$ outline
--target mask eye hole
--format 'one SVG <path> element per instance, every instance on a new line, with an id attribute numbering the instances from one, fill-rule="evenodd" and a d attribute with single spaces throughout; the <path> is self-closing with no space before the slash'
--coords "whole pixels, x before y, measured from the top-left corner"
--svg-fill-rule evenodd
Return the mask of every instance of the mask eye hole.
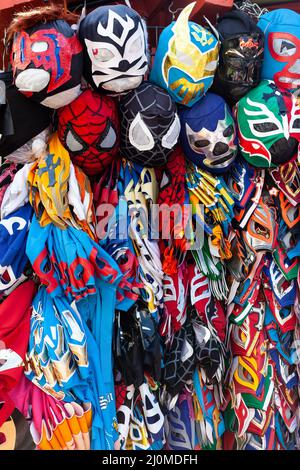
<path id="1" fill-rule="evenodd" d="M 234 133 L 234 129 L 232 124 L 230 125 L 224 130 L 223 135 L 224 137 L 228 137 L 232 135 Z"/>
<path id="2" fill-rule="evenodd" d="M 294 43 L 286 39 L 279 39 L 275 38 L 273 42 L 273 46 L 274 52 L 280 56 L 285 57 L 289 57 L 294 55 L 296 51 L 296 47 Z"/>
<path id="3" fill-rule="evenodd" d="M 76 133 L 70 125 L 66 132 L 65 137 L 65 145 L 68 151 L 73 154 L 80 153 L 85 150 L 87 146 L 85 144 L 82 140 Z"/>
<path id="4" fill-rule="evenodd" d="M 112 52 L 109 49 L 105 48 L 93 48 L 92 51 L 94 57 L 97 61 L 102 62 L 107 62 L 111 60 L 114 56 Z"/>
<path id="5" fill-rule="evenodd" d="M 265 239 L 269 239 L 270 237 L 270 231 L 265 227 L 259 223 L 255 221 L 254 226 L 255 232 L 259 235 L 263 236 Z"/>
<path id="6" fill-rule="evenodd" d="M 129 129 L 129 140 L 131 144 L 136 148 L 141 151 L 151 150 L 155 144 L 153 137 L 149 129 L 141 117 L 139 112 L 132 122 Z"/>
<path id="7" fill-rule="evenodd" d="M 169 149 L 173 148 L 177 141 L 179 136 L 180 130 L 180 123 L 177 113 L 173 122 L 169 128 L 166 134 L 163 136 L 162 141 L 162 146 Z"/>
<path id="8" fill-rule="evenodd" d="M 265 122 L 263 123 L 253 124 L 253 128 L 258 132 L 264 133 L 266 132 L 270 132 L 278 130 L 278 126 L 274 123 L 270 122 Z"/>
<path id="9" fill-rule="evenodd" d="M 141 37 L 138 37 L 132 44 L 130 47 L 130 52 L 136 54 L 137 52 L 141 52 L 142 53 L 144 48 Z"/>
<path id="10" fill-rule="evenodd" d="M 196 148 L 202 148 L 206 147 L 210 145 L 210 142 L 209 141 L 205 139 L 200 139 L 202 140 L 195 140 L 193 144 Z"/>
<path id="11" fill-rule="evenodd" d="M 293 123 L 293 129 L 300 129 L 300 118 L 296 118 Z"/>
<path id="12" fill-rule="evenodd" d="M 185 53 L 183 51 L 177 50 L 176 53 L 176 58 L 183 64 L 187 66 L 192 66 L 193 64 L 193 59 Z"/>
<path id="13" fill-rule="evenodd" d="M 45 41 L 35 41 L 31 46 L 31 50 L 36 53 L 39 53 L 44 52 L 48 50 L 48 43 Z"/>
<path id="14" fill-rule="evenodd" d="M 101 136 L 100 140 L 96 145 L 96 147 L 100 150 L 112 149 L 114 146 L 116 142 L 116 133 L 114 128 L 111 122 L 109 121 L 108 121 L 105 129 L 102 135 Z"/>

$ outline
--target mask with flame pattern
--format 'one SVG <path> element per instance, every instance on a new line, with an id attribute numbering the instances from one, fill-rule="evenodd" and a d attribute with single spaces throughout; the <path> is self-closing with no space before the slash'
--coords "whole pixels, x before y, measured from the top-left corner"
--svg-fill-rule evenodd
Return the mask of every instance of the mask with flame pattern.
<path id="1" fill-rule="evenodd" d="M 242 156 L 251 164 L 257 167 L 266 168 L 275 167 L 289 161 L 297 151 L 298 140 L 291 136 L 299 133 L 300 124 L 300 120 L 295 118 L 295 112 L 292 95 L 281 92 L 272 80 L 263 80 L 257 87 L 253 89 L 244 97 L 239 102 L 237 106 L 237 121 L 239 137 L 239 144 Z"/>
<path id="2" fill-rule="evenodd" d="M 196 2 L 193 2 L 184 8 L 180 14 L 176 22 L 172 23 L 163 30 L 160 36 L 152 70 L 150 76 L 149 80 L 167 90 L 176 103 L 185 105 L 190 107 L 199 100 L 205 94 L 212 84 L 218 61 L 219 43 L 212 33 L 195 23 L 188 21 L 189 16 Z"/>
<path id="3" fill-rule="evenodd" d="M 235 124 L 229 108 L 223 99 L 219 96 L 212 93 L 208 93 L 205 97 L 191 108 L 183 108 L 180 114 L 181 126 L 181 141 L 185 155 L 189 159 L 196 165 L 201 167 L 215 174 L 223 173 L 229 169 L 230 165 L 234 162 L 237 152 L 237 138 Z"/>

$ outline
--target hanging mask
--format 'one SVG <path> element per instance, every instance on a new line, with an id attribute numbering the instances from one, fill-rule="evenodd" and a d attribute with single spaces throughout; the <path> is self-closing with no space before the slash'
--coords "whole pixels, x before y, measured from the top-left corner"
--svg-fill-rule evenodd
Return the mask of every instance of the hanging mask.
<path id="1" fill-rule="evenodd" d="M 295 157 L 292 160 L 283 165 L 278 168 L 269 170 L 274 181 L 278 187 L 286 196 L 293 206 L 297 206 L 300 202 L 300 164 Z"/>
<path id="2" fill-rule="evenodd" d="M 195 1 L 185 7 L 181 12 L 177 20 L 165 28 L 160 35 L 153 66 L 149 80 L 167 90 L 175 102 L 188 106 L 191 106 L 199 100 L 205 94 L 212 84 L 218 61 L 218 52 L 219 48 L 218 41 L 212 33 L 196 23 L 188 21 L 189 16 L 196 3 Z"/>
<path id="3" fill-rule="evenodd" d="M 261 198 L 257 206 L 248 221 L 246 229 L 243 233 L 243 237 L 246 244 L 255 252 L 263 250 L 272 251 L 275 246 L 278 228 L 275 209 Z"/>
<path id="4" fill-rule="evenodd" d="M 61 7 L 43 7 L 24 12 L 18 13 L 10 26 L 10 34 L 14 34 L 11 59 L 15 84 L 22 93 L 45 106 L 56 109 L 69 103 L 77 97 L 80 91 L 82 68 L 82 47 L 75 33 L 70 24 L 76 23 L 77 17 L 69 13 L 63 14 Z"/>
<path id="5" fill-rule="evenodd" d="M 84 47 L 84 76 L 89 84 L 96 90 L 101 89 L 111 93 L 122 93 L 135 88 L 140 85 L 148 68 L 147 41 L 147 35 L 146 26 L 144 22 L 137 12 L 127 6 L 119 5 L 109 5 L 100 7 L 91 12 L 80 22 L 79 35 L 80 40 Z"/>
<path id="6" fill-rule="evenodd" d="M 187 158 L 191 160 L 194 164 L 217 174 L 223 173 L 228 169 L 235 159 L 237 152 L 237 138 L 235 124 L 229 108 L 223 99 L 219 96 L 212 93 L 208 93 L 203 99 L 192 107 L 183 109 L 180 113 L 181 129 L 180 137 L 184 152 Z"/>
<path id="7" fill-rule="evenodd" d="M 294 11 L 287 9 L 277 9 L 261 16 L 257 25 L 265 32 L 265 45 L 264 58 L 262 72 L 262 78 L 267 79 L 274 80 L 277 85 L 289 91 L 300 87 L 300 81 L 300 15 Z"/>
<path id="8" fill-rule="evenodd" d="M 237 119 L 240 149 L 243 156 L 249 163 L 255 166 L 265 168 L 277 166 L 290 160 L 297 151 L 298 141 L 290 135 L 291 127 L 291 119 L 286 104 L 291 97 L 284 96 L 277 87 L 274 82 L 267 80 L 263 80 L 260 84 L 239 101 L 237 108 Z"/>
<path id="9" fill-rule="evenodd" d="M 86 90 L 75 100 L 67 106 L 58 111 L 58 133 L 60 141 L 68 151 L 73 162 L 84 170 L 87 175 L 92 176 L 101 173 L 113 160 L 117 156 L 118 150 L 119 123 L 117 107 L 114 101 L 110 98 L 106 96 L 102 96 L 90 90 Z"/>
<path id="10" fill-rule="evenodd" d="M 265 269 L 266 274 L 271 286 L 274 295 L 277 301 L 282 308 L 285 307 L 294 305 L 296 296 L 296 284 L 295 280 L 288 281 L 278 267 L 273 259 Z"/>
<path id="11" fill-rule="evenodd" d="M 45 138 L 50 122 L 50 114 L 48 109 L 24 97 L 12 83 L 13 78 L 11 72 L 0 73 L 0 83 L 5 83 L 6 106 L 3 110 L 4 115 L 0 117 L 6 121 L 1 123 L 0 132 L 3 136 L 0 139 L 0 157 L 5 157 L 9 160 L 25 163 L 32 160 L 35 152 L 40 146 L 35 144 L 41 143 L 41 133 Z M 0 114 L 3 112 L 0 108 Z M 16 155 L 18 152 L 18 158 Z"/>
<path id="12" fill-rule="evenodd" d="M 120 103 L 121 129 L 121 153 L 129 160 L 147 166 L 160 166 L 166 163 L 173 150 L 173 148 L 177 142 L 180 130 L 180 123 L 176 110 L 176 106 L 168 94 L 162 89 L 148 82 L 143 82 L 137 89 L 133 90 L 124 97 Z"/>
<path id="13" fill-rule="evenodd" d="M 214 90 L 226 99 L 230 105 L 234 104 L 240 99 L 252 88 L 258 85 L 259 81 L 263 58 L 263 47 L 264 43 L 263 34 L 254 21 L 244 12 L 238 10 L 227 13 L 218 20 L 217 27 L 221 42 L 219 65 L 216 73 L 214 85 Z"/>
<path id="14" fill-rule="evenodd" d="M 234 165 L 229 172 L 227 184 L 229 189 L 235 200 L 236 206 L 240 208 L 244 208 L 254 192 L 255 186 L 256 169 L 251 166 L 243 159 L 236 160 Z"/>

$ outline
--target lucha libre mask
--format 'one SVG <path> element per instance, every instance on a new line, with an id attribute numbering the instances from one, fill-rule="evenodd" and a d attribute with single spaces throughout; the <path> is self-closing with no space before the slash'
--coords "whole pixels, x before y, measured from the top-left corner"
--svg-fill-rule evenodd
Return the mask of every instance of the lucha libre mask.
<path id="1" fill-rule="evenodd" d="M 202 100 L 198 102 L 191 108 L 185 108 L 180 112 L 181 130 L 180 137 L 184 152 L 187 158 L 191 160 L 194 164 L 215 173 L 222 173 L 228 169 L 235 159 L 237 152 L 237 138 L 235 124 L 229 108 L 225 101 L 219 96 L 209 92 Z"/>
<path id="2" fill-rule="evenodd" d="M 274 80 L 276 84 L 280 87 L 290 91 L 300 87 L 300 15 L 292 10 L 286 9 L 279 9 L 267 13 L 261 16 L 257 25 L 265 32 L 265 45 L 264 58 L 262 72 L 262 78 L 267 79 Z"/>
<path id="3" fill-rule="evenodd" d="M 245 208 L 255 189 L 256 170 L 251 166 L 243 159 L 239 159 L 235 161 L 235 164 L 230 170 L 227 183 L 233 197 L 234 197 L 236 206 L 239 208 Z"/>
<path id="4" fill-rule="evenodd" d="M 44 8 L 31 11 L 33 18 L 31 22 L 27 12 L 19 14 L 11 29 L 16 30 L 13 43 L 11 60 L 16 87 L 27 96 L 48 107 L 56 109 L 69 103 L 77 97 L 80 91 L 82 68 L 82 47 L 70 25 L 63 19 L 51 20 L 51 13 L 45 23 L 43 12 Z M 29 28 L 22 29 L 24 24 L 31 24 Z"/>
<path id="5" fill-rule="evenodd" d="M 223 16 L 218 22 L 217 29 L 220 36 L 221 46 L 220 50 L 219 63 L 215 78 L 214 90 L 228 101 L 229 104 L 233 105 L 252 88 L 259 84 L 263 57 L 263 34 L 254 21 L 245 13 L 241 11 L 231 11 Z"/>
<path id="6" fill-rule="evenodd" d="M 74 31 L 64 19 L 52 19 L 57 17 L 54 12 L 53 16 L 44 14 L 45 8 L 20 13 L 12 26 L 12 31 L 15 31 L 11 59 L 16 87 L 27 96 L 48 107 L 56 109 L 69 103 L 79 95 L 82 71 L 82 47 Z M 33 16 L 31 22 L 29 13 Z M 26 24 L 30 26 L 23 29 Z"/>
<path id="7" fill-rule="evenodd" d="M 274 181 L 278 187 L 286 196 L 293 206 L 296 206 L 300 204 L 300 163 L 296 157 L 290 161 L 276 169 L 271 169 L 270 173 Z"/>
<path id="8" fill-rule="evenodd" d="M 278 229 L 278 224 L 276 219 L 277 215 L 274 207 L 270 206 L 266 200 L 262 197 L 261 197 L 257 206 L 250 217 L 245 230 L 243 233 L 244 242 L 255 252 L 262 251 L 272 251 L 275 246 Z"/>
<path id="9" fill-rule="evenodd" d="M 172 151 L 172 150 L 178 139 L 180 128 L 180 124 L 178 116 L 176 112 L 176 106 L 168 94 L 162 89 L 148 82 L 143 82 L 137 89 L 133 90 L 122 99 L 120 103 L 121 129 L 121 152 L 127 159 L 146 166 L 159 166 L 165 164 Z"/>
<path id="10" fill-rule="evenodd" d="M 176 22 L 172 23 L 163 30 L 160 36 L 153 65 L 149 80 L 167 90 L 175 102 L 185 105 L 190 106 L 197 102 L 210 87 L 212 83 L 218 60 L 218 52 L 219 46 L 217 40 L 212 33 L 195 23 L 187 21 L 196 1 L 183 8 Z"/>
<path id="11" fill-rule="evenodd" d="M 257 87 L 253 89 L 244 97 L 239 102 L 237 106 L 237 120 L 240 150 L 244 158 L 251 164 L 258 167 L 274 167 L 289 161 L 297 151 L 298 141 L 289 135 L 295 131 L 292 127 L 300 126 L 300 119 L 292 120 L 289 108 L 292 109 L 291 100 L 293 99 L 292 95 L 283 95 L 274 82 L 267 80 L 263 80 Z"/>
<path id="12" fill-rule="evenodd" d="M 126 6 L 120 5 L 98 7 L 84 18 L 80 24 L 79 33 L 79 37 L 84 47 L 84 76 L 89 84 L 96 90 L 100 89 L 112 93 L 122 93 L 135 88 L 140 85 L 148 68 L 147 45 L 147 35 L 145 23 L 138 14 L 132 9 Z"/>
<path id="13" fill-rule="evenodd" d="M 72 160 L 77 166 L 81 167 L 88 176 L 93 176 L 102 172 L 112 161 L 117 155 L 119 148 L 119 121 L 117 108 L 114 100 L 106 96 L 101 95 L 88 89 L 82 93 L 79 97 L 67 106 L 58 111 L 58 135 L 61 142 L 68 151 Z"/>

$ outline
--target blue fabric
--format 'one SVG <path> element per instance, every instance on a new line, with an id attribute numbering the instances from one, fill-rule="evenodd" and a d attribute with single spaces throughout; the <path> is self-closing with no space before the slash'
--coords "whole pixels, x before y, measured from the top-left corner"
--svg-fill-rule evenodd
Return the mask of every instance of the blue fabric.
<path id="1" fill-rule="evenodd" d="M 34 212 L 29 203 L 28 203 L 1 220 L 0 225 L 0 266 L 1 270 L 0 287 L 0 293 L 11 287 L 22 274 L 28 261 L 25 251 L 26 242 L 31 219 Z M 8 269 L 10 280 L 6 279 L 2 275 Z"/>
<path id="2" fill-rule="evenodd" d="M 98 345 L 86 324 L 82 319 L 76 307 L 70 305 L 65 297 L 51 297 L 43 285 L 38 292 L 33 302 L 33 314 L 31 320 L 31 330 L 29 348 L 29 357 L 35 356 L 39 358 L 39 363 L 48 370 L 55 367 L 56 375 L 62 377 L 60 381 L 51 382 L 48 375 L 44 373 L 37 376 L 33 370 L 26 375 L 32 381 L 42 387 L 50 386 L 58 393 L 63 394 L 63 401 L 91 402 L 93 409 L 92 434 L 92 449 L 108 450 L 113 449 L 113 445 L 117 438 L 116 427 L 116 415 L 114 389 L 112 378 L 112 366 L 109 362 L 109 352 L 111 348 L 106 349 L 103 344 L 102 355 L 106 353 L 107 363 L 103 365 L 103 359 Z M 59 348 L 59 340 L 63 336 L 63 349 Z M 70 368 L 66 367 L 66 361 Z M 64 371 L 59 374 L 56 371 Z M 83 352 L 86 346 L 86 353 Z M 65 372 L 70 370 L 70 374 Z"/>
<path id="3" fill-rule="evenodd" d="M 234 135 L 230 138 L 233 142 L 235 154 L 237 153 L 237 134 L 235 130 L 235 126 L 230 109 L 222 97 L 212 93 L 207 93 L 205 97 L 190 108 L 181 108 L 179 114 L 181 125 L 180 140 L 185 156 L 197 166 L 216 174 L 222 174 L 230 168 L 229 164 L 221 168 L 207 166 L 204 161 L 206 157 L 205 152 L 213 152 L 215 143 L 210 140 L 212 136 L 216 136 L 217 141 L 228 144 L 229 138 L 223 137 L 223 132 L 228 125 L 232 125 L 234 130 Z M 210 143 L 210 147 L 201 153 L 201 148 L 197 153 L 190 145 L 187 133 L 187 126 L 197 133 L 201 131 L 201 139 L 207 138 Z M 216 134 L 218 125 L 221 130 Z M 220 123 L 224 120 L 224 124 Z"/>
<path id="4" fill-rule="evenodd" d="M 286 89 L 291 90 L 299 87 L 299 82 L 296 87 L 293 83 L 287 84 L 280 81 L 280 77 L 286 77 L 295 80 L 300 80 L 300 73 L 295 73 L 295 68 L 290 76 L 289 70 L 299 58 L 300 52 L 300 15 L 294 11 L 287 9 L 276 9 L 261 16 L 258 22 L 258 27 L 261 28 L 265 35 L 264 59 L 261 78 L 273 80 L 278 84 L 283 84 Z M 284 40 L 286 41 L 288 49 L 285 50 Z M 278 37 L 271 37 L 275 33 Z"/>
<path id="5" fill-rule="evenodd" d="M 92 449 L 112 449 L 117 437 L 116 414 L 113 375 L 112 340 L 114 315 L 116 299 L 116 290 L 122 276 L 120 269 L 112 257 L 83 231 L 69 227 L 64 231 L 52 224 L 42 228 L 34 216 L 27 243 L 26 250 L 31 261 L 44 286 L 41 290 L 44 296 L 40 304 L 46 312 L 46 326 L 60 325 L 64 330 L 67 342 L 71 334 L 68 323 L 63 323 L 64 313 L 69 309 L 77 319 L 78 328 L 84 336 L 87 344 L 89 366 L 87 376 L 83 378 L 80 366 L 72 376 L 68 384 L 56 385 L 70 397 L 75 395 L 79 401 L 92 401 L 93 408 Z M 52 330 L 47 327 L 43 331 L 50 334 Z M 50 357 L 56 351 L 50 350 Z M 44 340 L 39 347 L 44 348 Z M 30 341 L 34 341 L 33 333 Z M 33 348 L 34 342 L 29 346 Z"/>

